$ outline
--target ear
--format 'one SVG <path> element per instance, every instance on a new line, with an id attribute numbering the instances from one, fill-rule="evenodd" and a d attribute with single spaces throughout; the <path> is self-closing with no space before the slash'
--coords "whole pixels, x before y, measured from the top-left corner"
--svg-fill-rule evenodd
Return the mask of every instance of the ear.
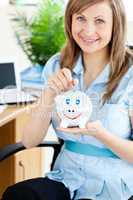
<path id="1" fill-rule="evenodd" d="M 55 103 L 57 104 L 61 103 L 64 97 L 64 95 L 57 95 L 55 98 Z"/>

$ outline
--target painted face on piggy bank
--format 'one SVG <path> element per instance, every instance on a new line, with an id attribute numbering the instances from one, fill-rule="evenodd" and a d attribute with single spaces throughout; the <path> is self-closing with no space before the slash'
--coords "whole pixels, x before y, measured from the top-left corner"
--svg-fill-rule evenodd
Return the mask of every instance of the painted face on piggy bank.
<path id="1" fill-rule="evenodd" d="M 59 95 L 55 98 L 56 110 L 61 120 L 60 127 L 66 128 L 69 127 L 73 127 L 78 126 L 81 128 L 85 128 L 86 122 L 89 121 L 92 111 L 92 104 L 90 98 L 84 93 L 80 91 L 68 91 L 61 95 Z"/>

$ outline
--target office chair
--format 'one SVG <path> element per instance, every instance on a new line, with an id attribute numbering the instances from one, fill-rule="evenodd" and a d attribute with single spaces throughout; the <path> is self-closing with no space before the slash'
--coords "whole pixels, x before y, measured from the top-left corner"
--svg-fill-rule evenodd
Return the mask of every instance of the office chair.
<path id="1" fill-rule="evenodd" d="M 131 50 L 133 50 L 133 45 L 128 45 Z"/>
<path id="2" fill-rule="evenodd" d="M 1 162 L 10 156 L 18 152 L 22 151 L 26 149 L 22 143 L 23 142 L 18 142 L 14 144 L 11 144 L 7 145 L 1 149 L 0 150 L 0 162 Z M 55 142 L 51 141 L 45 141 L 40 144 L 37 146 L 35 147 L 49 147 L 53 148 L 54 152 L 52 162 L 50 167 L 52 170 L 55 161 L 58 155 L 58 153 L 59 153 L 63 143 L 63 141 L 59 139 L 57 142 L 53 141 Z"/>
<path id="3" fill-rule="evenodd" d="M 0 150 L 0 162 L 1 162 L 18 152 L 22 151 L 26 149 L 22 143 L 23 142 L 18 142 L 14 144 L 11 144 L 7 145 L 1 149 Z M 41 147 L 49 147 L 53 148 L 54 151 L 51 164 L 50 167 L 51 171 L 53 168 L 53 166 L 56 159 L 59 153 L 64 142 L 62 141 L 64 140 L 58 139 L 58 141 L 44 141 L 40 144 L 37 146 L 36 147 L 36 148 Z"/>

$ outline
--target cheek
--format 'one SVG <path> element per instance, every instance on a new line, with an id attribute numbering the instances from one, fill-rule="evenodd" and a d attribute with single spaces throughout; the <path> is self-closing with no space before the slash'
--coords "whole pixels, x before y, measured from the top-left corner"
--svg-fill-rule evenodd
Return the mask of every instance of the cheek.
<path id="1" fill-rule="evenodd" d="M 110 26 L 109 24 L 106 28 L 106 32 L 105 30 L 107 36 L 106 37 L 111 39 L 112 35 L 113 28 L 111 23 Z"/>
<path id="2" fill-rule="evenodd" d="M 72 25 L 72 34 L 73 38 L 76 38 L 78 33 L 80 32 L 82 28 L 80 24 L 80 26 L 74 23 Z"/>
<path id="3" fill-rule="evenodd" d="M 100 36 L 101 34 L 102 39 L 109 42 L 111 40 L 112 34 L 112 29 L 110 27 L 106 27 L 105 29 L 100 31 Z"/>

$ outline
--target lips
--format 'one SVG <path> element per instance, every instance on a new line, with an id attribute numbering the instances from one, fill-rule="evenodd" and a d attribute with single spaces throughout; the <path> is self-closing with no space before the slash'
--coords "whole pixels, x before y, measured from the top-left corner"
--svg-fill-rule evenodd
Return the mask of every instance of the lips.
<path id="1" fill-rule="evenodd" d="M 99 39 L 100 38 L 93 39 L 82 37 L 80 35 L 80 39 L 85 43 L 94 43 L 98 41 Z"/>

